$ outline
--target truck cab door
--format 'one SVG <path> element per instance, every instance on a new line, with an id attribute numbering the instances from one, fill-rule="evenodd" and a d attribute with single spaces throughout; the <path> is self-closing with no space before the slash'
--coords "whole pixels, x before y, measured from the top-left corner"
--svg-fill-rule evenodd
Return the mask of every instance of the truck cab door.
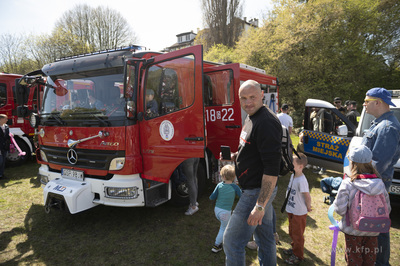
<path id="1" fill-rule="evenodd" d="M 300 139 L 300 144 L 298 148 L 307 155 L 309 164 L 314 165 L 341 172 L 343 171 L 343 163 L 352 137 L 355 134 L 356 128 L 345 116 L 330 103 L 321 100 L 307 99 L 304 118 L 304 129 L 302 133 L 302 139 Z"/>
<path id="2" fill-rule="evenodd" d="M 14 81 L 15 78 L 7 75 L 3 76 L 4 75 L 0 76 L 0 110 L 2 114 L 6 114 L 8 116 L 9 120 L 8 122 L 12 121 L 12 111 L 13 93 L 12 95 L 13 90 L 12 89 Z"/>
<path id="3" fill-rule="evenodd" d="M 147 61 L 142 68 L 142 77 L 138 101 L 138 111 L 140 135 L 140 147 L 143 160 L 143 178 L 167 183 L 171 175 L 178 165 L 188 158 L 204 158 L 205 144 L 205 129 L 202 86 L 203 82 L 202 53 L 202 45 L 188 48 L 157 56 Z"/>
<path id="4" fill-rule="evenodd" d="M 215 158 L 219 160 L 220 146 L 222 145 L 230 147 L 232 152 L 236 152 L 238 147 L 238 142 L 242 125 L 241 108 L 237 93 L 240 86 L 240 64 L 230 64 L 226 65 L 209 67 L 204 69 L 204 93 L 205 115 L 207 134 L 207 146 L 211 151 Z"/>

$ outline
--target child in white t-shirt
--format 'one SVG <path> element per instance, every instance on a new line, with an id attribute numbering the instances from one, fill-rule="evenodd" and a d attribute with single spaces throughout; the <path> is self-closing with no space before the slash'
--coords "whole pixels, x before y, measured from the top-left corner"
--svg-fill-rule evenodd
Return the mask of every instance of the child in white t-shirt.
<path id="1" fill-rule="evenodd" d="M 311 197 L 309 191 L 308 181 L 303 173 L 303 170 L 307 164 L 307 158 L 305 154 L 299 153 L 299 158 L 296 156 L 293 157 L 294 172 L 291 176 L 289 184 L 287 189 L 287 193 L 290 193 L 286 207 L 286 212 L 288 213 L 289 223 L 289 234 L 292 240 L 291 244 L 292 248 L 284 251 L 284 253 L 291 256 L 284 261 L 288 264 L 297 265 L 304 259 L 304 233 L 306 225 L 307 213 L 312 211 L 311 202 Z"/>

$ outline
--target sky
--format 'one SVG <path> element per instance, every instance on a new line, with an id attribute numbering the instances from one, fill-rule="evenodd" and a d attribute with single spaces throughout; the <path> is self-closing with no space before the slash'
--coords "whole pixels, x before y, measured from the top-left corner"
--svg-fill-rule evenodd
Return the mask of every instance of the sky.
<path id="1" fill-rule="evenodd" d="M 61 17 L 63 13 L 74 8 L 77 4 L 86 4 L 92 7 L 96 7 L 100 5 L 109 7 L 119 12 L 127 21 L 135 33 L 139 40 L 137 44 L 142 45 L 152 50 L 158 51 L 177 42 L 177 34 L 193 31 L 195 33 L 204 28 L 202 19 L 201 0 L 144 0 L 140 1 L 136 0 L 0 0 L 0 35 L 5 34 L 32 34 L 36 35 L 45 34 L 50 34 L 57 20 Z M 272 0 L 242 0 L 243 6 L 243 17 L 246 17 L 248 21 L 253 18 L 258 18 L 261 24 L 263 16 L 272 8 Z"/>

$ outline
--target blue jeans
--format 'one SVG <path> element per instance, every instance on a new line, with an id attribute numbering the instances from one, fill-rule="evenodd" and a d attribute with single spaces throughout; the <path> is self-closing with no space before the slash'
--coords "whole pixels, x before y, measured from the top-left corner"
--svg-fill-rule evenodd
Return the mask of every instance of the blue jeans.
<path id="1" fill-rule="evenodd" d="M 379 250 L 376 257 L 376 261 L 375 265 L 391 265 L 389 264 L 390 254 L 390 234 L 388 233 L 380 233 L 378 236 L 378 248 Z"/>
<path id="2" fill-rule="evenodd" d="M 273 212 L 273 232 L 275 235 L 276 231 L 276 214 L 274 209 L 272 206 Z M 276 189 L 277 191 L 277 186 Z"/>
<path id="3" fill-rule="evenodd" d="M 190 202 L 190 206 L 196 206 L 198 192 L 197 171 L 199 163 L 199 158 L 191 158 L 186 160 L 181 164 L 183 174 L 186 176 L 187 180 L 188 190 Z"/>
<path id="4" fill-rule="evenodd" d="M 220 221 L 220 226 L 218 234 L 215 241 L 215 245 L 220 245 L 223 241 L 223 236 L 228 223 L 231 216 L 231 211 L 226 210 L 216 207 L 215 206 L 214 210 L 216 218 Z"/>
<path id="5" fill-rule="evenodd" d="M 258 257 L 260 266 L 267 266 L 276 265 L 276 245 L 273 233 L 273 209 L 272 204 L 277 192 L 277 188 L 275 188 L 265 208 L 265 214 L 262 221 L 262 225 L 250 226 L 247 222 L 247 220 L 256 203 L 261 189 L 244 190 L 235 208 L 225 231 L 223 240 L 224 246 L 224 251 L 226 255 L 226 266 L 239 265 L 244 266 L 246 261 L 245 254 L 245 247 L 254 232 L 254 238 L 258 246 Z"/>

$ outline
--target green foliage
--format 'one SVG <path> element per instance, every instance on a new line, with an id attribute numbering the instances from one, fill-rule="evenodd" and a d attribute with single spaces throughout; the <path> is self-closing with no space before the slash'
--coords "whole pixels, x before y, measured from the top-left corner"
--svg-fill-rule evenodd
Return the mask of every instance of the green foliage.
<path id="1" fill-rule="evenodd" d="M 221 44 L 217 44 L 217 45 L 212 46 L 204 57 L 204 60 L 212 61 L 214 62 L 225 63 L 237 61 L 235 59 L 236 53 L 235 55 L 234 49 Z"/>
<path id="2" fill-rule="evenodd" d="M 267 73 L 278 77 L 280 84 L 280 98 L 294 107 L 300 118 L 304 107 L 304 103 L 307 98 L 316 98 L 331 101 L 337 96 L 341 96 L 344 100 L 351 99 L 361 102 L 367 89 L 377 86 L 382 86 L 392 90 L 398 88 L 400 55 L 400 2 L 393 0 L 316 0 L 312 1 L 276 0 L 274 8 L 263 23 L 263 27 L 249 31 L 242 35 L 234 50 L 234 60 L 264 69 Z M 224 58 L 224 54 L 219 54 L 217 58 Z M 226 51 L 228 58 L 232 51 Z M 221 49 L 216 50 L 220 53 L 225 52 Z"/>

